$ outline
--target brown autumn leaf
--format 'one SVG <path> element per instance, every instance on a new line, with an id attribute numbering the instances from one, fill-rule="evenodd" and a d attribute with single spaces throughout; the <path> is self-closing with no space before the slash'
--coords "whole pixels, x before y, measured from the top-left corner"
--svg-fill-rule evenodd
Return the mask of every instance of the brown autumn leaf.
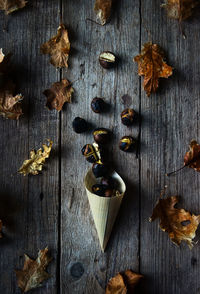
<path id="1" fill-rule="evenodd" d="M 3 225 L 2 220 L 0 220 L 0 238 L 2 238 L 2 229 Z"/>
<path id="2" fill-rule="evenodd" d="M 154 92 L 158 89 L 159 83 L 159 78 L 167 78 L 172 75 L 172 67 L 167 65 L 165 61 L 164 63 L 163 57 L 164 59 L 164 54 L 161 48 L 157 44 L 153 44 L 150 42 L 145 44 L 144 43 L 141 54 L 135 57 L 134 61 L 138 63 L 138 72 L 139 76 L 144 76 L 144 89 L 149 97 L 152 92 Z"/>
<path id="3" fill-rule="evenodd" d="M 184 166 L 188 166 L 188 167 L 192 168 L 197 171 L 200 172 L 200 146 L 197 142 L 196 140 L 192 140 L 189 147 L 190 147 L 190 150 L 187 152 L 186 153 L 184 157 Z"/>
<path id="4" fill-rule="evenodd" d="M 48 54 L 51 56 L 50 61 L 54 66 L 60 68 L 64 67 L 68 67 L 68 60 L 70 49 L 70 44 L 68 36 L 68 32 L 63 24 L 60 24 L 60 25 L 57 31 L 57 35 L 53 37 L 47 42 L 42 45 L 40 49 L 42 54 Z"/>
<path id="5" fill-rule="evenodd" d="M 57 82 L 53 84 L 52 84 L 51 88 L 44 91 L 43 94 L 47 97 L 47 101 L 46 105 L 50 110 L 55 109 L 59 112 L 62 108 L 65 102 L 71 103 L 71 98 L 74 91 L 74 90 L 72 87 L 70 82 L 66 79 L 62 79 L 61 82 Z"/>
<path id="6" fill-rule="evenodd" d="M 133 293 L 133 291 L 135 287 L 138 283 L 141 278 L 143 278 L 143 276 L 134 272 L 130 270 L 126 270 L 125 272 L 119 273 L 117 275 L 110 279 L 107 285 L 105 294 L 124 294 Z"/>
<path id="7" fill-rule="evenodd" d="M 188 245 L 191 249 L 193 246 L 193 240 L 195 237 L 195 233 L 200 222 L 200 215 L 197 215 L 191 214 L 183 209 L 179 209 L 174 207 L 178 202 L 178 196 L 173 196 L 163 199 L 160 198 L 153 210 L 153 213 L 149 221 L 154 221 L 156 218 L 160 218 L 160 229 L 168 233 L 172 241 L 173 242 L 178 245 L 183 241 L 187 242 Z"/>
<path id="8" fill-rule="evenodd" d="M 167 15 L 171 18 L 177 19 L 180 21 L 184 20 L 191 16 L 193 13 L 194 9 L 199 3 L 199 1 L 195 0 L 165 0 L 165 2 L 166 3 L 162 4 L 162 7 L 166 8 L 167 12 Z"/>
<path id="9" fill-rule="evenodd" d="M 48 139 L 49 145 L 43 144 L 43 151 L 41 147 L 37 152 L 34 150 L 30 151 L 30 159 L 24 161 L 22 165 L 19 170 L 19 173 L 24 174 L 24 176 L 28 175 L 29 174 L 35 175 L 39 174 L 39 171 L 41 171 L 46 160 L 49 156 L 52 148 L 53 143 L 50 139 L 49 141 Z"/>
<path id="10" fill-rule="evenodd" d="M 21 0 L 0 0 L 0 10 L 4 10 L 5 12 L 5 14 L 9 14 L 17 10 L 22 8 L 26 6 L 27 1 Z"/>
<path id="11" fill-rule="evenodd" d="M 13 82 L 10 81 L 6 83 L 3 88 L 0 88 L 0 115 L 1 115 L 6 118 L 15 120 L 19 119 L 20 115 L 22 115 L 21 101 L 23 100 L 23 96 L 20 94 L 18 94 L 14 96 L 13 94 L 15 90 L 15 86 Z"/>
<path id="12" fill-rule="evenodd" d="M 32 289 L 42 286 L 42 282 L 50 277 L 50 275 L 45 271 L 52 258 L 48 256 L 48 248 L 43 249 L 45 250 L 40 250 L 38 254 L 38 256 L 36 260 L 31 259 L 30 257 L 25 254 L 25 259 L 24 266 L 22 270 L 18 270 L 14 271 L 16 272 L 18 286 L 23 292 L 27 292 Z"/>
<path id="13" fill-rule="evenodd" d="M 0 50 L 0 75 L 6 74 L 8 72 L 9 68 L 10 61 L 12 54 L 10 53 L 6 55 L 3 54 L 2 47 Z"/>
<path id="14" fill-rule="evenodd" d="M 101 25 L 105 25 L 109 20 L 111 15 L 112 5 L 113 0 L 96 0 L 94 8 L 95 11 L 99 20 L 100 20 Z"/>

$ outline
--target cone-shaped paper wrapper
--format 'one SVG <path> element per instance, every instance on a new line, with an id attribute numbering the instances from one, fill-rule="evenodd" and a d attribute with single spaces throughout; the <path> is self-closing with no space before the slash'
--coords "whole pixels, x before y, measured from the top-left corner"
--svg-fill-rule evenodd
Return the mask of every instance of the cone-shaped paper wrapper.
<path id="1" fill-rule="evenodd" d="M 118 182 L 119 186 L 118 190 L 121 191 L 119 195 L 111 197 L 101 197 L 93 193 L 92 192 L 92 186 L 97 183 L 97 181 L 92 172 L 92 170 L 89 170 L 85 178 L 85 185 L 90 206 L 95 224 L 99 239 L 102 251 L 104 252 L 111 233 L 112 229 L 120 207 L 126 188 L 125 184 L 121 177 L 115 172 L 110 175 Z"/>

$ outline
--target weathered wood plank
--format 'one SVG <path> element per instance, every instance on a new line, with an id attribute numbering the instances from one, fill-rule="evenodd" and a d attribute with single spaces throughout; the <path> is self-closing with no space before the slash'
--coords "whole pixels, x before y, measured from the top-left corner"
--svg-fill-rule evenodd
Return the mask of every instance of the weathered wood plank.
<path id="1" fill-rule="evenodd" d="M 141 1 L 141 9 L 143 22 L 142 27 L 142 44 L 148 41 L 146 27 L 151 33 L 153 42 L 157 42 L 165 49 L 168 63 L 174 67 L 174 74 L 170 79 L 161 81 L 159 92 L 148 99 L 142 89 L 142 102 L 141 106 L 143 119 L 142 123 L 141 140 L 141 210 L 140 267 L 141 271 L 146 277 L 144 293 L 174 294 L 199 293 L 199 259 L 198 255 L 199 244 L 191 251 L 186 245 L 182 245 L 180 249 L 171 243 L 168 236 L 158 228 L 158 221 L 151 224 L 148 221 L 161 189 L 167 184 L 167 195 L 182 195 L 181 206 L 195 213 L 200 213 L 199 190 L 199 175 L 192 170 L 186 169 L 174 176 L 166 178 L 165 173 L 179 167 L 183 164 L 183 157 L 191 139 L 195 138 L 199 140 L 199 94 L 198 79 L 200 67 L 199 54 L 199 21 L 197 17 L 183 24 L 186 36 L 185 41 L 181 35 L 178 22 L 167 18 L 165 11 L 160 8 L 160 1 Z"/>
<path id="2" fill-rule="evenodd" d="M 118 150 L 118 142 L 121 136 L 131 134 L 137 138 L 139 126 L 128 129 L 120 123 L 120 113 L 126 107 L 134 107 L 138 112 L 139 108 L 139 79 L 133 69 L 132 57 L 139 51 L 140 26 L 139 1 L 135 1 L 133 6 L 132 1 L 119 1 L 110 23 L 103 27 L 86 20 L 88 18 L 95 20 L 93 9 L 94 1 L 77 2 L 73 1 L 63 1 L 63 20 L 69 29 L 69 35 L 72 42 L 73 51 L 69 61 L 70 69 L 63 75 L 73 81 L 79 79 L 74 85 L 75 91 L 74 102 L 66 107 L 66 110 L 62 112 L 62 149 L 61 156 L 62 160 L 61 177 L 62 194 L 61 233 L 61 293 L 94 293 L 94 288 L 97 293 L 104 293 L 105 286 L 109 278 L 118 272 L 127 268 L 131 268 L 137 272 L 139 268 L 138 259 L 139 200 L 139 163 L 134 154 L 126 154 Z M 105 253 L 101 252 L 97 236 L 83 184 L 84 177 L 90 166 L 81 155 L 81 149 L 85 144 L 93 141 L 91 131 L 87 134 L 78 135 L 73 132 L 71 124 L 75 116 L 80 116 L 88 120 L 95 127 L 107 127 L 113 131 L 113 138 L 110 144 L 111 157 L 115 166 L 127 183 L 128 191 Z M 115 70 L 107 71 L 101 68 L 98 62 L 99 53 L 105 50 L 114 51 L 120 58 L 120 63 Z M 108 114 L 100 115 L 93 113 L 90 108 L 91 101 L 95 96 L 104 97 L 107 102 L 111 104 L 111 110 Z M 121 97 L 127 93 L 124 104 Z"/>
<path id="3" fill-rule="evenodd" d="M 1 207 L 3 211 L 6 225 L 5 236 L 1 243 L 0 258 L 0 293 L 21 293 L 17 286 L 14 269 L 22 267 L 24 259 L 22 255 L 26 252 L 32 257 L 37 257 L 38 250 L 48 246 L 54 259 L 49 268 L 52 277 L 45 286 L 37 290 L 37 293 L 57 293 L 57 283 L 56 279 L 57 273 L 58 214 L 59 184 L 59 157 L 57 152 L 59 143 L 59 115 L 54 111 L 50 112 L 45 107 L 45 98 L 41 92 L 57 80 L 58 74 L 53 66 L 49 64 L 48 57 L 40 55 L 40 45 L 56 32 L 56 27 L 59 23 L 59 6 L 57 1 L 31 1 L 26 8 L 8 17 L 8 31 L 3 34 L 2 29 L 7 19 L 1 11 L 0 17 L 1 27 L 1 45 L 6 52 L 13 51 L 13 62 L 16 66 L 16 73 L 20 91 L 24 94 L 24 115 L 18 122 L 6 121 L 1 118 L 0 129 L 1 138 L 0 143 L 0 164 L 1 176 L 0 183 Z M 24 160 L 28 158 L 31 148 L 40 148 L 47 138 L 51 138 L 54 142 L 52 156 L 48 161 L 42 175 L 25 177 L 18 175 L 17 171 Z"/>

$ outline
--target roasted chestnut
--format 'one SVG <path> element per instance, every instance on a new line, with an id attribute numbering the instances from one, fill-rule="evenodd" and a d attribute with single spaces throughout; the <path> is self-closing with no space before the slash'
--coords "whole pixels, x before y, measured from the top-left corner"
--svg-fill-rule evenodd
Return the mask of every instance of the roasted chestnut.
<path id="1" fill-rule="evenodd" d="M 104 144 L 108 142 L 110 137 L 110 131 L 104 128 L 98 128 L 94 130 L 93 135 L 95 142 L 99 144 Z"/>
<path id="2" fill-rule="evenodd" d="M 92 189 L 93 193 L 99 196 L 105 197 L 109 197 L 113 196 L 114 192 L 112 189 L 107 186 L 100 184 L 96 184 L 92 186 Z"/>
<path id="3" fill-rule="evenodd" d="M 82 149 L 81 151 L 82 153 L 85 157 L 88 162 L 93 163 L 97 162 L 99 159 L 97 154 L 93 145 L 89 144 L 86 144 Z"/>
<path id="4" fill-rule="evenodd" d="M 106 69 L 108 69 L 112 67 L 116 64 L 116 57 L 112 52 L 108 51 L 106 51 L 102 52 L 99 56 L 99 62 L 102 67 Z"/>
<path id="5" fill-rule="evenodd" d="M 100 113 L 105 111 L 106 109 L 106 104 L 102 98 L 99 98 L 98 97 L 94 98 L 91 102 L 91 109 L 96 113 Z"/>
<path id="6" fill-rule="evenodd" d="M 113 189 L 116 188 L 116 181 L 110 176 L 106 177 L 103 177 L 101 180 L 101 184 L 109 187 Z"/>
<path id="7" fill-rule="evenodd" d="M 104 165 L 106 164 L 99 162 L 95 162 L 97 163 L 94 163 L 92 167 L 92 171 L 95 177 L 97 178 L 105 176 L 108 174 L 108 169 L 107 165 Z"/>
<path id="8" fill-rule="evenodd" d="M 87 131 L 88 129 L 88 124 L 85 119 L 78 117 L 77 117 L 73 120 L 72 124 L 73 130 L 77 133 L 82 133 Z"/>
<path id="9" fill-rule="evenodd" d="M 136 141 L 133 137 L 129 136 L 125 136 L 123 137 L 122 137 L 119 143 L 119 146 L 120 150 L 124 151 L 125 152 L 129 152 L 133 150 L 136 145 Z"/>
<path id="10" fill-rule="evenodd" d="M 124 125 L 129 126 L 133 124 L 137 119 L 137 113 L 133 110 L 135 109 L 133 109 L 128 108 L 124 110 L 121 114 L 121 120 Z"/>

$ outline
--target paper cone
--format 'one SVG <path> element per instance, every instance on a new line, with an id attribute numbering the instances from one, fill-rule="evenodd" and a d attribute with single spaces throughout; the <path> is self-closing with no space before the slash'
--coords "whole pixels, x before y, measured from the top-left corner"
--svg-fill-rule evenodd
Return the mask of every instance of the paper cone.
<path id="1" fill-rule="evenodd" d="M 111 233 L 112 229 L 120 207 L 126 188 L 125 184 L 121 177 L 115 172 L 110 175 L 115 179 L 116 179 L 119 184 L 119 190 L 121 194 L 111 197 L 101 197 L 93 193 L 92 192 L 92 186 L 97 183 L 97 179 L 93 176 L 92 170 L 89 170 L 85 178 L 85 186 L 93 217 L 96 228 L 100 243 L 102 251 L 104 252 Z"/>

